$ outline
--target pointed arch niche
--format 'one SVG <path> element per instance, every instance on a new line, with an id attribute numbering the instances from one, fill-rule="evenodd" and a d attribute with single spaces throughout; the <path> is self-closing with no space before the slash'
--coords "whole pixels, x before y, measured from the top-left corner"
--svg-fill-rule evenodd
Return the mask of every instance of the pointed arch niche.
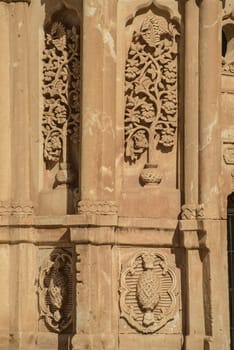
<path id="1" fill-rule="evenodd" d="M 179 87 L 181 83 L 181 57 L 180 10 L 178 1 L 135 1 L 129 4 L 123 2 L 119 4 L 119 14 L 118 49 L 120 59 L 118 68 L 119 80 L 118 98 L 120 102 L 118 112 L 119 134 L 120 149 L 124 150 L 122 156 L 122 165 L 119 176 L 118 188 L 122 190 L 119 194 L 121 198 L 120 214 L 130 216 L 176 217 L 180 210 L 180 144 L 179 133 L 181 118 L 182 105 L 179 100 Z M 144 201 L 144 208 L 135 205 L 136 201 Z"/>
<path id="2" fill-rule="evenodd" d="M 39 213 L 44 215 L 53 214 L 58 215 L 75 213 L 75 208 L 79 195 L 80 138 L 81 106 L 81 71 L 80 48 L 81 44 L 80 39 L 82 8 L 82 1 L 62 0 L 58 1 L 44 0 L 45 15 L 41 39 L 41 49 L 42 53 L 41 62 L 41 70 L 42 74 L 41 85 L 41 114 L 40 137 L 41 141 L 40 159 L 43 169 L 42 176 L 39 180 L 40 186 Z"/>

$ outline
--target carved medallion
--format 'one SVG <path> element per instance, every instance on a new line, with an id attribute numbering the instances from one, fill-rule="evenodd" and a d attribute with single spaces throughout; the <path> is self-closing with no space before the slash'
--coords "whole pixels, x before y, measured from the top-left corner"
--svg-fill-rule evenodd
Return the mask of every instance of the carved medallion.
<path id="1" fill-rule="evenodd" d="M 62 249 L 55 249 L 50 255 L 49 259 L 45 260 L 44 264 L 40 267 L 38 292 L 39 296 L 39 306 L 40 318 L 43 318 L 47 326 L 54 331 L 61 332 L 68 328 L 72 322 L 72 301 L 73 297 L 72 264 L 72 255 L 68 250 Z"/>
<path id="2" fill-rule="evenodd" d="M 167 257 L 160 252 L 152 251 L 141 251 L 136 254 L 127 264 L 122 267 L 120 282 L 120 303 L 121 317 L 125 319 L 129 324 L 138 331 L 146 334 L 155 332 L 164 326 L 169 321 L 173 319 L 176 311 L 177 303 L 177 295 L 176 282 L 175 267 L 168 264 Z"/>
<path id="3" fill-rule="evenodd" d="M 179 34 L 175 24 L 163 17 L 153 14 L 146 17 L 142 23 L 140 30 L 134 32 L 131 44 L 128 53 L 125 70 L 125 95 L 126 99 L 125 116 L 125 160 L 131 164 L 139 159 L 143 153 L 147 152 L 147 167 L 145 167 L 141 180 L 143 185 L 158 184 L 161 182 L 161 176 L 154 173 L 157 166 L 154 162 L 155 154 L 156 150 L 167 152 L 171 151 L 176 142 L 176 134 L 178 122 L 177 73 L 177 65 L 178 47 L 177 38 Z"/>

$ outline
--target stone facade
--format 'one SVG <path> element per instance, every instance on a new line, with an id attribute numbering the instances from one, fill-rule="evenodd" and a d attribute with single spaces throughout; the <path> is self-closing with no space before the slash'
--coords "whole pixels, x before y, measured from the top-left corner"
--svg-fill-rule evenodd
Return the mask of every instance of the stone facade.
<path id="1" fill-rule="evenodd" d="M 0 159 L 2 166 L 0 173 L 0 350 L 146 350 L 230 350 L 227 244 L 227 198 L 234 190 L 234 125 L 233 121 L 234 95 L 234 6 L 232 0 L 33 0 L 19 1 L 0 0 Z"/>

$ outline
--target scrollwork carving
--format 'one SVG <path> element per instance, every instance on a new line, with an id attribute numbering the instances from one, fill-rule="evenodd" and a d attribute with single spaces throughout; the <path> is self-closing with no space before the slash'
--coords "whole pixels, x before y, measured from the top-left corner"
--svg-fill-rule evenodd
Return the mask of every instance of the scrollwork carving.
<path id="1" fill-rule="evenodd" d="M 40 318 L 43 318 L 47 326 L 55 332 L 61 332 L 69 327 L 72 322 L 72 300 L 73 296 L 72 285 L 72 257 L 71 252 L 65 249 L 56 249 L 51 254 L 49 258 L 45 260 L 44 264 L 40 267 L 38 292 L 39 298 L 39 306 Z"/>
<path id="2" fill-rule="evenodd" d="M 60 162 L 66 162 L 67 158 L 67 138 L 69 137 L 70 141 L 78 144 L 80 117 L 80 60 L 79 47 L 80 43 L 79 28 L 74 26 L 69 27 L 63 23 L 55 21 L 48 28 L 45 37 L 45 46 L 43 58 L 44 65 L 43 68 L 43 74 L 44 78 L 43 83 L 44 109 L 42 124 L 42 129 L 44 140 L 44 157 L 45 161 Z"/>
<path id="3" fill-rule="evenodd" d="M 166 255 L 156 251 L 140 251 L 134 255 L 132 259 L 127 264 L 122 266 L 120 282 L 120 303 L 121 317 L 125 319 L 129 324 L 138 331 L 146 334 L 155 332 L 167 324 L 166 323 L 174 318 L 177 307 L 177 283 L 175 271 L 175 267 L 169 264 Z"/>
<path id="4" fill-rule="evenodd" d="M 175 24 L 169 22 L 166 18 L 152 14 L 146 17 L 141 26 L 139 31 L 134 32 L 126 63 L 125 74 L 126 78 L 125 93 L 126 97 L 125 120 L 125 154 L 126 160 L 130 163 L 134 162 L 141 157 L 142 154 L 147 151 L 148 155 L 148 162 L 151 163 L 152 155 L 157 148 L 163 147 L 169 150 L 173 147 L 176 141 L 177 117 L 177 41 L 178 31 Z"/>

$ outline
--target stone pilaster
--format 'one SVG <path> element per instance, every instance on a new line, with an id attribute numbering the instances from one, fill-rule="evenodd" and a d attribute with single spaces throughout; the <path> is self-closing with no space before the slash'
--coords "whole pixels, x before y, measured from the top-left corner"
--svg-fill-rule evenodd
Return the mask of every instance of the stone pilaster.
<path id="1" fill-rule="evenodd" d="M 184 80 L 185 84 L 184 93 L 184 109 L 185 113 L 184 120 L 184 179 L 185 203 L 196 209 L 198 201 L 198 121 L 198 56 L 199 14 L 199 10 L 195 0 L 189 0 L 185 2 L 185 55 L 184 74 L 185 78 Z"/>
<path id="2" fill-rule="evenodd" d="M 0 202 L 8 202 L 10 198 L 11 161 L 11 126 L 10 115 L 11 111 L 10 98 L 10 88 L 9 84 L 10 80 L 10 30 L 9 23 L 10 19 L 9 8 L 5 3 L 0 2 L 0 27 L 1 37 L 0 46 L 1 50 L 0 61 L 0 74 L 1 78 L 0 91 L 0 139 L 1 139 L 0 156 L 1 169 L 0 174 Z"/>
<path id="3" fill-rule="evenodd" d="M 11 98 L 11 137 L 12 159 L 12 175 L 13 173 L 11 184 L 11 199 L 13 206 L 21 208 L 18 213 L 29 214 L 32 212 L 32 207 L 30 195 L 30 138 L 29 91 L 30 87 L 29 70 L 29 64 L 28 57 L 30 50 L 28 43 L 28 7 L 26 3 L 18 2 L 18 3 L 11 5 L 9 9 L 10 17 L 10 51 L 11 55 L 10 60 L 10 76 Z"/>
<path id="4" fill-rule="evenodd" d="M 220 136 L 220 97 L 221 77 L 220 73 L 221 67 L 221 26 L 220 22 L 221 18 L 221 1 L 213 0 L 203 0 L 200 5 L 199 30 L 199 121 L 199 201 L 205 205 L 205 217 L 212 218 L 219 218 L 219 185 L 220 163 L 220 144 L 219 140 Z"/>
<path id="5" fill-rule="evenodd" d="M 78 211 L 84 213 L 86 208 L 91 207 L 108 206 L 108 201 L 113 209 L 113 201 L 115 201 L 115 94 L 115 69 L 116 63 L 115 40 L 115 26 L 110 23 L 115 23 L 116 8 L 115 1 L 104 1 L 96 4 L 93 8 L 91 0 L 84 3 L 83 22 L 83 30 L 84 34 L 83 47 L 83 62 L 85 62 L 83 67 L 82 106 L 82 136 L 81 159 L 81 201 L 78 207 Z M 106 210 L 106 214 L 113 214 L 113 210 L 111 211 Z M 96 45 L 90 45 L 91 42 Z"/>

